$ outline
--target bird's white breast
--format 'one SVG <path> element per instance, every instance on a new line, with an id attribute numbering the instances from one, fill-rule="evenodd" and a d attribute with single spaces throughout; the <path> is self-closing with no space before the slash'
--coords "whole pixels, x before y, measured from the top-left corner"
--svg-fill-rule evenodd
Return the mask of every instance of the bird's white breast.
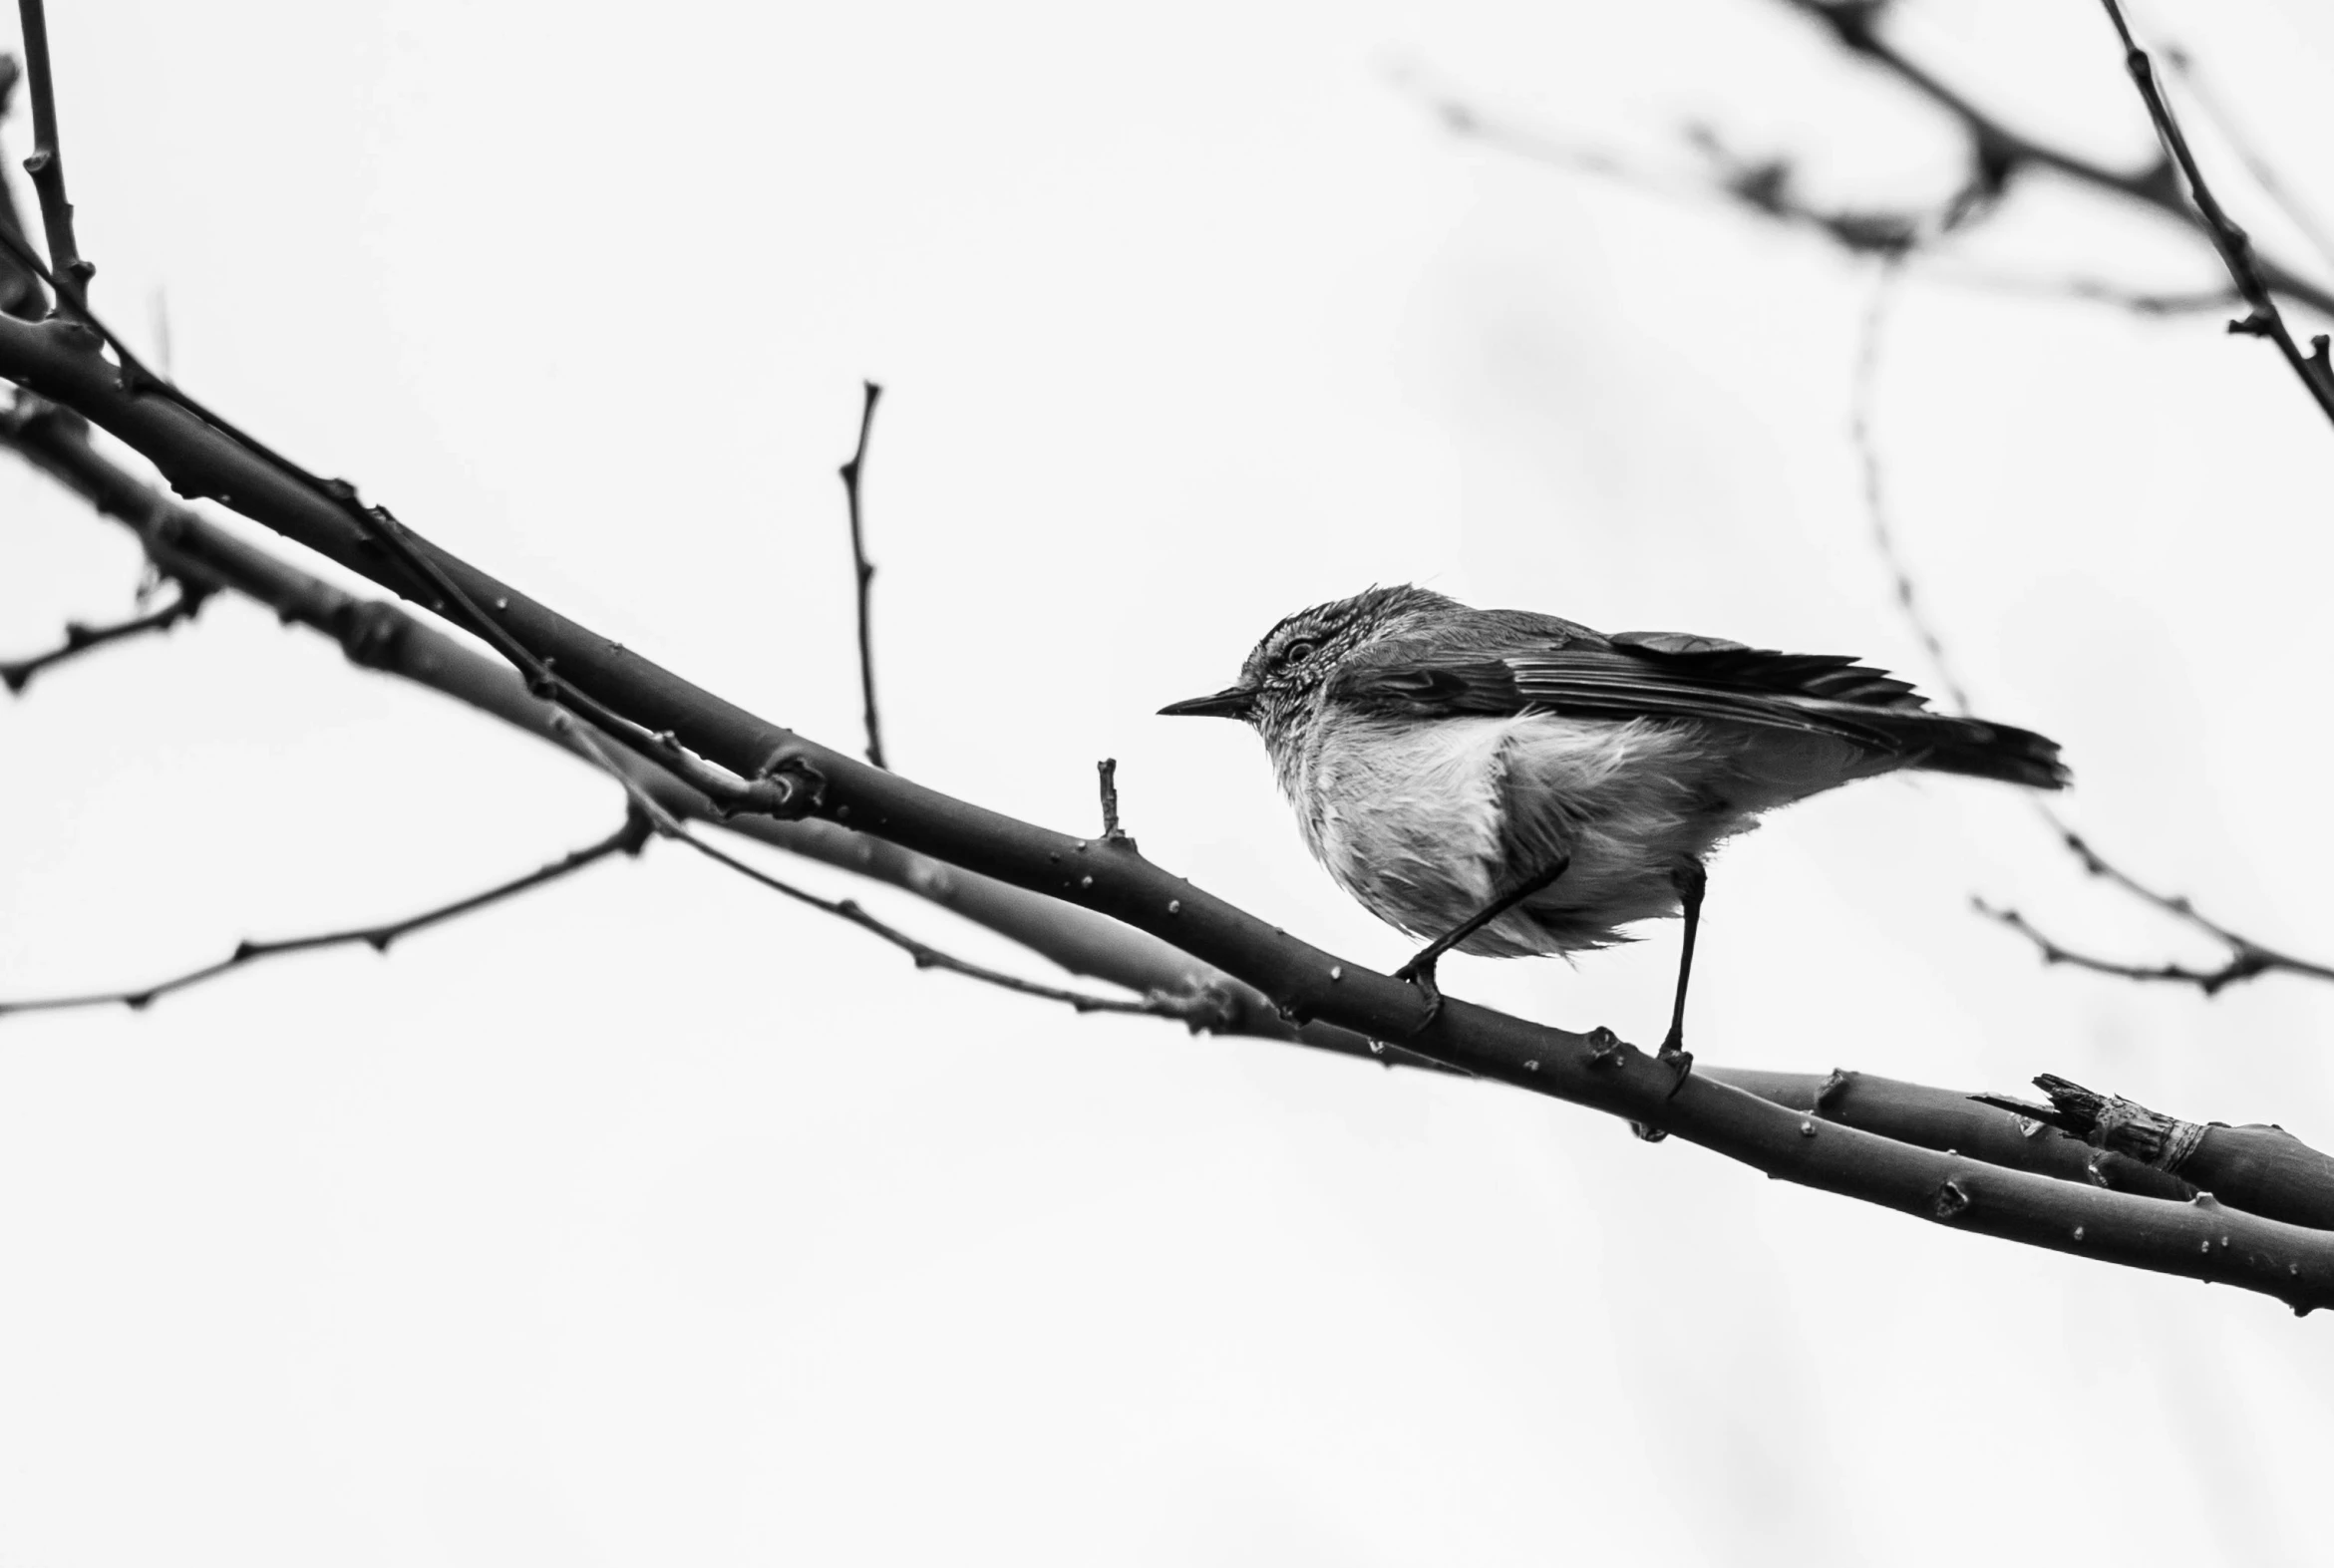
<path id="1" fill-rule="evenodd" d="M 1565 858 L 1568 867 L 1555 883 L 1464 944 L 1461 950 L 1498 955 L 1571 950 L 1619 940 L 1617 926 L 1676 912 L 1675 873 L 1767 808 L 1806 789 L 1763 777 L 1768 761 L 1754 742 L 1701 725 L 1569 719 L 1550 714 L 1418 720 L 1345 713 L 1314 727 L 1284 758 L 1281 773 L 1309 846 L 1340 884 L 1380 918 L 1418 935 L 1439 936 L 1479 911 L 1500 891 Z"/>
<path id="2" fill-rule="evenodd" d="M 1309 848 L 1348 892 L 1389 922 L 1426 935 L 1442 910 L 1458 909 L 1452 925 L 1490 900 L 1501 857 L 1505 752 L 1517 718 L 1461 718 L 1400 725 L 1352 719 L 1309 736 L 1289 786 Z"/>

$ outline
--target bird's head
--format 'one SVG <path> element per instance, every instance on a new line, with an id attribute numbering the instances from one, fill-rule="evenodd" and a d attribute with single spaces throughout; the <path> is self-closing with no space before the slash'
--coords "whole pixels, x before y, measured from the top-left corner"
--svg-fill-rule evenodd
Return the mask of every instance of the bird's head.
<path id="1" fill-rule="evenodd" d="M 1371 588 L 1359 594 L 1299 611 L 1276 624 L 1246 657 L 1238 683 L 1208 696 L 1171 704 L 1160 711 L 1163 715 L 1227 717 L 1255 725 L 1270 747 L 1293 735 L 1318 707 L 1323 687 L 1337 671 L 1368 646 L 1387 637 L 1401 635 L 1461 606 L 1440 594 L 1410 585 Z"/>

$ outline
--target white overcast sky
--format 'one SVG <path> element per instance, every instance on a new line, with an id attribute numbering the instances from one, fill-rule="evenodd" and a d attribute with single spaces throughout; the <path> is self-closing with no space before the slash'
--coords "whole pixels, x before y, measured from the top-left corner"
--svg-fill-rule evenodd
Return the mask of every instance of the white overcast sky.
<path id="1" fill-rule="evenodd" d="M 2122 1518 L 2167 1562 L 2303 1563 L 2321 1549 L 2334 1417 L 2334 1327 L 2255 1297 L 1992 1244 L 1787 1185 L 1546 1100 L 1126 1019 L 1075 1018 L 937 974 L 676 852 L 658 851 L 397 949 L 285 961 L 153 1008 L 0 1022 L 0 1560 L 4 1563 L 1938 1564 L 2088 1551 Z M 1057 827 L 1092 823 L 1094 760 L 1117 756 L 1128 822 L 1154 857 L 1317 943 L 1380 966 L 1406 951 L 1307 862 L 1251 735 L 1152 713 L 1222 682 L 1273 617 L 1374 581 L 1424 580 L 1467 599 L 1866 657 L 1929 678 L 1872 553 L 1844 420 L 1868 273 L 1814 241 L 1453 141 L 1394 80 L 1422 74 L 1561 139 L 1670 157 L 1688 121 L 1805 160 L 1833 195 L 1935 194 L 1952 178 L 1952 139 L 1765 0 L 1525 4 L 362 6 L 55 2 L 68 162 L 100 303 L 232 419 L 582 621 L 830 745 L 857 744 L 841 492 L 862 375 L 887 385 L 866 482 L 892 760 L 921 781 Z M 2268 939 L 2327 954 L 2324 697 L 2329 434 L 2264 346 L 2181 322 L 1913 280 L 1888 330 L 1877 420 L 1899 529 L 1983 711 L 2066 743 L 2076 820 L 2140 870 Z M 189 628 L 44 676 L 0 721 L 0 995 L 133 983 L 273 936 L 395 915 L 531 867 L 612 827 L 620 803 L 588 771 L 230 602 Z M 1715 866 L 1695 1029 L 1705 1060 L 2012 1091 L 2051 1071 L 2196 1117 L 2275 1121 L 2334 1146 L 2333 991 L 2272 979 L 2211 1001 L 2052 971 L 1966 906 L 1980 892 L 2119 954 L 2199 954 L 2083 881 L 2010 790 L 1935 780 L 1859 786 L 1778 818 Z M 2089 2 L 1922 4 L 1899 35 L 2021 123 L 2117 159 L 2150 146 L 2104 21 Z M 2325 91 L 2334 21 L 2299 2 L 2144 12 L 2195 51 L 2308 199 L 2334 213 Z M 124 609 L 138 564 L 124 533 L 0 461 L 0 649 Z M 2040 183 L 1961 263 L 2188 286 L 2214 278 L 2193 242 Z M 1567 1026 L 1659 1031 L 1675 931 L 1570 966 L 1453 960 L 1452 990 Z M 864 895 L 923 934 L 999 954 L 910 900 Z M 2270 244 L 2308 254 L 2232 179 Z"/>

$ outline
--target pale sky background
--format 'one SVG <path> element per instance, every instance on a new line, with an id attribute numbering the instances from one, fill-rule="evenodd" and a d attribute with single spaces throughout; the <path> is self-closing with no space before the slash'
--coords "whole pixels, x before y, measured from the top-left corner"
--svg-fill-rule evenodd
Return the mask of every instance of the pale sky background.
<path id="1" fill-rule="evenodd" d="M 936 974 L 675 850 L 662 849 L 398 948 L 282 961 L 154 1008 L 0 1021 L 0 1564 L 1949 1564 L 2094 1551 L 2127 1520 L 2165 1562 L 2317 1561 L 2334 1449 L 2334 1325 L 2253 1296 L 1994 1244 L 1791 1186 L 1551 1101 L 1135 1020 L 1075 1017 Z M 832 746 L 858 744 L 841 489 L 863 375 L 887 385 L 867 484 L 891 756 L 916 779 L 1056 827 L 1093 823 L 1093 761 L 1118 756 L 1127 818 L 1152 856 L 1319 944 L 1383 967 L 1407 952 L 1307 861 L 1250 734 L 1151 715 L 1223 681 L 1272 618 L 1374 581 L 1423 580 L 1467 599 L 1868 657 L 1929 680 L 1871 549 L 1844 418 L 1869 272 L 1809 238 L 1536 165 L 1447 136 L 1392 79 L 1415 71 L 1559 138 L 1667 157 L 1688 120 L 1805 159 L 1829 195 L 1941 193 L 1953 141 L 1762 0 L 1097 7 L 63 4 L 54 6 L 70 173 L 101 307 L 148 341 L 165 298 L 173 369 L 197 396 L 555 607 Z M 2266 939 L 2328 954 L 2322 670 L 2330 434 L 2265 346 L 2183 321 L 1912 281 L 1889 328 L 1877 421 L 1905 545 L 1985 713 L 2059 737 L 2079 775 L 2073 817 L 2132 866 Z M 52 673 L 0 717 L 0 995 L 135 983 L 275 936 L 398 915 L 530 868 L 614 825 L 615 791 L 583 768 L 229 601 L 188 628 Z M 1704 1060 L 2011 1091 L 2047 1070 L 2198 1118 L 2274 1121 L 2334 1145 L 2333 991 L 2274 978 L 2211 1000 L 2053 971 L 1966 908 L 1977 891 L 2117 954 L 2203 955 L 2082 880 L 2010 790 L 1934 780 L 1858 786 L 1780 817 L 1717 863 L 1696 994 Z M 2094 4 L 1911 5 L 1899 36 L 2022 124 L 2136 161 L 2150 139 Z M 2192 48 L 2319 210 L 2332 212 L 2325 12 L 2250 0 L 2142 14 Z M 138 565 L 125 533 L 0 461 L 0 648 L 124 610 Z M 2037 182 L 1966 258 L 2036 276 L 2208 284 L 2209 257 L 2175 232 Z M 1675 931 L 1578 965 L 1452 960 L 1450 989 L 1557 1024 L 1659 1034 Z M 1001 950 L 907 898 L 850 891 L 969 955 Z M 2285 254 L 2306 255 L 2231 172 L 2229 194 Z"/>

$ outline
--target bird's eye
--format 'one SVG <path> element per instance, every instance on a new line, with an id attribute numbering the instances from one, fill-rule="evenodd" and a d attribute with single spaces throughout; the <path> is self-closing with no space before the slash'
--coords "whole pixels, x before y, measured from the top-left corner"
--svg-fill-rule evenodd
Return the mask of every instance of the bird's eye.
<path id="1" fill-rule="evenodd" d="M 1318 642 L 1312 639 L 1298 639 L 1290 643 L 1283 649 L 1281 657 L 1283 665 L 1292 666 L 1306 662 L 1317 652 Z"/>

